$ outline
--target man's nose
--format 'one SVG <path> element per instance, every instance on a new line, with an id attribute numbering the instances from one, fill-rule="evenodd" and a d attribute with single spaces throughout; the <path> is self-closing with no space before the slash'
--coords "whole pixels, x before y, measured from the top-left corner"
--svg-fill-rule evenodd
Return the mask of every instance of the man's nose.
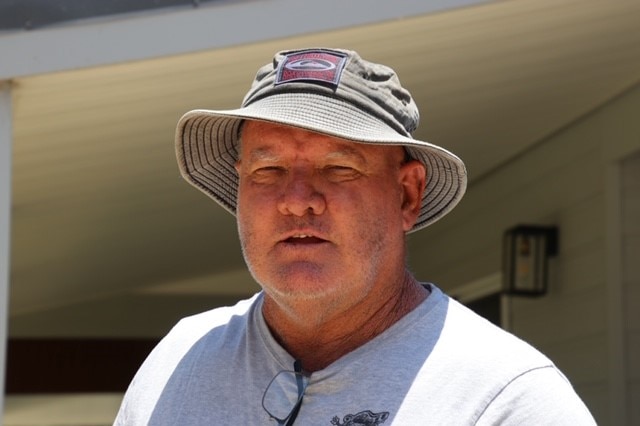
<path id="1" fill-rule="evenodd" d="M 326 201 L 324 195 L 318 190 L 316 178 L 311 171 L 298 171 L 290 172 L 283 190 L 283 193 L 278 203 L 278 208 L 281 214 L 288 215 L 303 216 L 307 214 L 313 214 L 318 215 L 323 213 L 326 207 Z"/>

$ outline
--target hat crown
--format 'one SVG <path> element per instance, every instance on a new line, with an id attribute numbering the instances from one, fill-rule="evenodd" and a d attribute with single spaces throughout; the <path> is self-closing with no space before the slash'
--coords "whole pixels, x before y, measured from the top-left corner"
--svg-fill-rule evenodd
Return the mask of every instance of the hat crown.
<path id="1" fill-rule="evenodd" d="M 281 93 L 312 93 L 340 99 L 349 103 L 386 124 L 402 135 L 410 136 L 419 125 L 419 111 L 409 91 L 403 88 L 397 75 L 392 68 L 362 59 L 356 52 L 350 50 L 317 48 L 316 49 L 292 50 L 277 52 L 272 61 L 259 69 L 249 91 L 243 100 L 242 108 L 260 99 Z"/>
<path id="2" fill-rule="evenodd" d="M 295 127 L 359 143 L 403 146 L 410 158 L 422 162 L 429 176 L 422 197 L 419 215 L 410 232 L 416 231 L 437 221 L 457 205 L 464 194 L 467 182 L 466 169 L 462 160 L 442 147 L 412 137 L 411 132 L 416 129 L 419 119 L 418 110 L 409 92 L 401 86 L 397 75 L 390 67 L 363 60 L 356 52 L 340 49 L 307 49 L 284 51 L 276 54 L 272 62 L 259 69 L 255 79 L 240 108 L 231 110 L 194 110 L 187 113 L 180 119 L 176 131 L 176 153 L 182 175 L 193 185 L 215 200 L 232 214 L 236 215 L 239 178 L 235 165 L 239 159 L 239 147 L 243 121 L 257 120 Z"/>

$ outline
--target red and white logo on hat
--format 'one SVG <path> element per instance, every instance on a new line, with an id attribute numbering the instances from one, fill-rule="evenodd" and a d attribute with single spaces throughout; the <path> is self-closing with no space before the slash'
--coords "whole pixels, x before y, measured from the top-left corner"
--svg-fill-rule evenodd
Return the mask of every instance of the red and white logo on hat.
<path id="1" fill-rule="evenodd" d="M 290 54 L 285 56 L 278 66 L 275 84 L 277 85 L 290 82 L 299 81 L 312 81 L 328 83 L 337 86 L 339 83 L 343 68 L 346 62 L 346 54 L 339 52 L 324 50 L 309 50 Z"/>

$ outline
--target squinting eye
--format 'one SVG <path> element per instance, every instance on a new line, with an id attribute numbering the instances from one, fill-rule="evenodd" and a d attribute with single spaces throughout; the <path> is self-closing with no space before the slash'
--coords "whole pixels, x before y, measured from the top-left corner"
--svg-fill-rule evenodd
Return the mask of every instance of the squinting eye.
<path id="1" fill-rule="evenodd" d="M 261 167 L 253 171 L 254 174 L 267 174 L 284 173 L 285 169 L 281 167 L 275 166 L 268 166 L 264 167 Z"/>
<path id="2" fill-rule="evenodd" d="M 338 178 L 353 178 L 359 175 L 357 170 L 351 167 L 347 166 L 329 166 L 324 168 L 324 171 L 328 176 Z"/>
<path id="3" fill-rule="evenodd" d="M 327 169 L 332 172 L 341 173 L 353 172 L 354 169 L 350 168 L 352 167 L 342 166 L 331 166 L 327 168 Z"/>
<path id="4" fill-rule="evenodd" d="M 254 169 L 251 173 L 251 178 L 254 182 L 259 183 L 267 183 L 272 182 L 276 179 L 278 179 L 286 173 L 286 169 L 278 166 L 265 166 Z"/>

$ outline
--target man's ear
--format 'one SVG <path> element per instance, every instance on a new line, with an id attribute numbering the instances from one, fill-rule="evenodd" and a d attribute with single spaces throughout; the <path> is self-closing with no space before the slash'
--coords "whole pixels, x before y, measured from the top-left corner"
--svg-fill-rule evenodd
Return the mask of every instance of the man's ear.
<path id="1" fill-rule="evenodd" d="M 406 233 L 413 227 L 419 216 L 423 194 L 426 186 L 427 174 L 425 166 L 420 162 L 416 160 L 412 160 L 403 164 L 399 171 L 399 181 L 402 186 L 403 195 L 402 202 L 403 228 Z"/>

